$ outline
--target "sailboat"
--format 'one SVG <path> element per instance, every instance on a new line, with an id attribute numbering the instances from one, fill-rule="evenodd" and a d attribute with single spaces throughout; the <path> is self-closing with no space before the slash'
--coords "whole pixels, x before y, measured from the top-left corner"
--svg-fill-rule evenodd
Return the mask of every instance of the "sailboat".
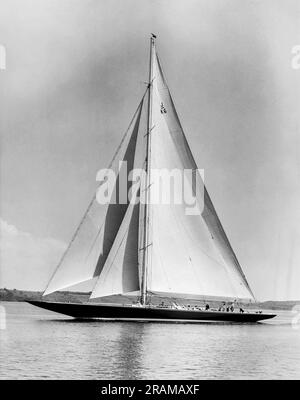
<path id="1" fill-rule="evenodd" d="M 276 315 L 242 309 L 241 304 L 255 302 L 255 298 L 224 230 L 198 169 L 182 127 L 171 96 L 156 48 L 156 35 L 152 34 L 150 38 L 150 55 L 149 78 L 146 90 L 107 170 L 115 172 L 116 179 L 105 204 L 99 204 L 99 188 L 102 195 L 109 177 L 102 176 L 101 182 L 42 296 L 91 280 L 96 281 L 88 301 L 84 303 L 56 302 L 46 300 L 29 302 L 36 306 L 80 319 L 98 319 L 164 321 L 214 321 L 253 322 L 274 317 Z M 186 204 L 155 202 L 159 178 L 154 172 L 158 170 L 191 171 L 184 183 L 195 195 L 197 212 L 187 212 Z M 111 295 L 136 296 L 137 303 L 125 304 L 106 303 L 100 300 Z M 199 299 L 206 303 L 206 307 L 182 305 L 176 299 Z M 128 171 L 133 171 L 138 162 L 142 173 L 136 181 L 128 179 Z M 126 201 L 120 201 L 120 183 L 125 175 L 127 184 Z M 153 302 L 160 296 L 169 300 L 169 304 Z M 214 308 L 209 306 L 209 302 L 219 303 L 220 307 Z M 231 311 L 223 305 L 230 303 Z M 131 201 L 127 200 L 131 191 Z"/>

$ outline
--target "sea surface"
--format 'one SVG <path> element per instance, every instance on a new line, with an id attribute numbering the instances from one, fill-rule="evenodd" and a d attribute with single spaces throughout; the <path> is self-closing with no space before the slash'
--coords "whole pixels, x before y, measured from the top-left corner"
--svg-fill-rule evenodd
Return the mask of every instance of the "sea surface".
<path id="1" fill-rule="evenodd" d="M 7 379 L 300 379 L 300 310 L 280 311 L 274 320 L 256 324 L 167 323 L 143 322 L 103 322 L 99 321 L 79 322 L 67 317 L 48 311 L 40 309 L 26 303 L 2 302 L 0 308 L 1 315 L 0 344 L 0 379 Z"/>

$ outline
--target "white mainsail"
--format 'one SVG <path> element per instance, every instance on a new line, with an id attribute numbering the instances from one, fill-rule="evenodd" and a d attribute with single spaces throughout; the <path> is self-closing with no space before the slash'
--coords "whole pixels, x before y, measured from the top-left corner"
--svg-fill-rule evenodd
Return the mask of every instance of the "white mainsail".
<path id="1" fill-rule="evenodd" d="M 151 242 L 151 252 L 150 261 L 147 267 L 147 290 L 153 292 L 204 296 L 206 298 L 215 297 L 248 299 L 254 298 L 239 264 L 234 254 L 203 183 L 203 187 L 204 203 L 204 208 L 201 215 L 186 215 L 185 204 L 175 205 L 154 204 L 150 206 L 149 242 Z M 197 168 L 182 129 L 153 44 L 152 64 L 153 80 L 151 116 L 151 169 L 185 169 L 196 170 Z M 155 193 L 155 177 L 152 173 L 150 193 Z M 201 178 L 198 174 L 197 178 L 198 186 Z M 201 208 L 201 199 L 198 199 Z"/>
<path id="2" fill-rule="evenodd" d="M 50 281 L 44 293 L 46 295 L 58 290 L 63 289 L 99 276 L 101 272 L 127 210 L 128 204 L 112 204 L 100 205 L 97 201 L 96 196 L 94 196 L 69 246 Z M 127 162 L 127 170 L 130 171 L 134 166 L 136 147 L 141 115 L 143 106 L 143 98 L 138 107 L 127 131 L 124 136 L 118 157 L 114 157 L 113 161 L 109 167 L 118 173 L 119 161 L 123 160 Z M 122 175 L 122 168 L 126 168 L 123 163 L 117 179 L 112 198 L 118 199 L 118 180 L 120 175 Z"/>

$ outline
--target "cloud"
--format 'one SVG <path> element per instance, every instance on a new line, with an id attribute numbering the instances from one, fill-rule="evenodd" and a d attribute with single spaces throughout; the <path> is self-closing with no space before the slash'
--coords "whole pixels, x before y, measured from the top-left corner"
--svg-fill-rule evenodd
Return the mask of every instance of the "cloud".
<path id="1" fill-rule="evenodd" d="M 20 231 L 18 228 L 2 219 L 0 219 L 0 287 L 15 288 L 27 290 L 44 290 L 49 279 L 66 247 L 66 244 L 53 238 L 43 238 L 37 237 L 28 232 Z"/>

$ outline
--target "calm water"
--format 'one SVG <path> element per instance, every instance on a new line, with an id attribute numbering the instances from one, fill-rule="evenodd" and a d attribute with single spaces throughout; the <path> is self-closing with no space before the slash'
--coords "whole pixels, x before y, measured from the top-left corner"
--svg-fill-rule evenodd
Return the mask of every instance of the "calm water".
<path id="1" fill-rule="evenodd" d="M 250 325 L 218 324 L 191 324 L 112 322 L 77 322 L 64 316 L 36 308 L 26 303 L 2 303 L 6 310 L 6 329 L 0 330 L 1 347 L 0 358 L 0 374 L 3 379 L 165 379 L 300 379 L 300 325 L 291 325 L 292 318 L 297 319 L 297 314 L 290 312 L 280 312 L 278 317 L 269 323 Z"/>

